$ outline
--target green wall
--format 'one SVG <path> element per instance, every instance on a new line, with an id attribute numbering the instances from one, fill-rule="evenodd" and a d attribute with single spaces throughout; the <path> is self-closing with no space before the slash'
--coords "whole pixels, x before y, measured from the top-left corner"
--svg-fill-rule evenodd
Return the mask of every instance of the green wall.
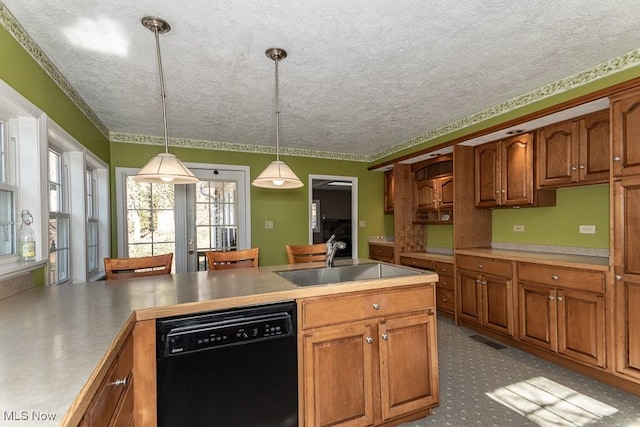
<path id="1" fill-rule="evenodd" d="M 493 242 L 546 245 L 608 249 L 610 244 L 609 227 L 610 220 L 609 211 L 609 184 L 557 189 L 556 206 L 548 207 L 513 209 L 494 209 L 492 217 Z M 596 225 L 596 234 L 579 234 L 579 225 Z M 524 232 L 513 232 L 513 225 L 524 225 Z"/>
<path id="2" fill-rule="evenodd" d="M 93 153 L 104 161 L 109 163 L 109 144 L 108 140 L 77 107 L 35 61 L 1 25 L 0 27 L 0 51 L 2 55 L 0 62 L 0 78 L 15 90 L 43 111 L 54 121 Z"/>
<path id="3" fill-rule="evenodd" d="M 281 156 L 304 183 L 304 188 L 288 190 L 273 190 L 251 187 L 251 208 L 252 246 L 261 248 L 260 259 L 261 266 L 287 263 L 284 244 L 308 244 L 308 174 L 350 176 L 358 177 L 358 220 L 365 220 L 366 226 L 358 229 L 358 239 L 359 257 L 368 257 L 367 239 L 369 235 L 385 234 L 385 224 L 383 212 L 383 173 L 367 171 L 368 163 L 287 156 Z M 251 181 L 274 159 L 276 155 L 255 154 L 170 147 L 170 152 L 185 162 L 238 165 L 250 166 Z M 163 147 L 122 143 L 111 143 L 112 172 L 117 167 L 141 167 L 155 154 L 162 151 Z M 274 224 L 274 229 L 265 229 L 264 224 L 265 220 L 271 220 Z M 112 194 L 112 217 L 115 218 L 115 194 Z M 116 229 L 112 233 L 112 248 L 116 249 Z M 112 189 L 114 184 L 112 173 Z"/>
<path id="4" fill-rule="evenodd" d="M 428 247 L 436 248 L 451 249 L 453 248 L 453 225 L 449 224 L 441 224 L 437 225 L 426 225 L 426 243 Z"/>

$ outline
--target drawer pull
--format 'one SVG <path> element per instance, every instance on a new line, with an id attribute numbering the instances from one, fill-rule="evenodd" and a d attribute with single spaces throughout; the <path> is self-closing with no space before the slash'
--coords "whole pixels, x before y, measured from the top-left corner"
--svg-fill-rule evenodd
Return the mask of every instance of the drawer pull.
<path id="1" fill-rule="evenodd" d="M 120 379 L 110 383 L 111 386 L 120 387 L 118 386 L 126 387 L 127 385 L 127 377 L 123 378 L 125 379 Z"/>
<path id="2" fill-rule="evenodd" d="M 385 333 L 381 335 L 384 340 L 388 340 L 389 339 L 389 335 L 386 333 Z"/>
<path id="3" fill-rule="evenodd" d="M 447 302 L 447 299 L 446 298 L 442 298 L 443 303 L 444 302 Z"/>
<path id="4" fill-rule="evenodd" d="M 379 310 L 380 306 L 378 303 L 373 303 L 372 307 L 376 310 Z"/>
<path id="5" fill-rule="evenodd" d="M 559 276 L 554 274 L 553 276 L 552 274 L 552 279 L 554 280 L 558 280 L 559 278 Z"/>
<path id="6" fill-rule="evenodd" d="M 447 272 L 447 268 L 445 267 L 443 267 L 442 270 L 443 272 Z"/>
<path id="7" fill-rule="evenodd" d="M 478 268 L 483 268 L 483 264 L 478 264 Z"/>
<path id="8" fill-rule="evenodd" d="M 373 338 L 371 337 L 366 337 L 366 341 L 368 344 L 372 344 L 373 342 Z"/>

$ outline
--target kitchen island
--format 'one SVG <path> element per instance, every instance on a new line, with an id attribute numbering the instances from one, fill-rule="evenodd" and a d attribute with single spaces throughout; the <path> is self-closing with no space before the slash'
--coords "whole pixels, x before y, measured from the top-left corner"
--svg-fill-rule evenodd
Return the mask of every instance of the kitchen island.
<path id="1" fill-rule="evenodd" d="M 189 273 L 125 280 L 72 284 L 32 289 L 0 301 L 0 320 L 3 346 L 0 352 L 0 426 L 18 421 L 27 421 L 41 425 L 78 425 L 84 414 L 128 337 L 134 332 L 134 366 L 140 362 L 139 354 L 149 343 L 138 344 L 135 339 L 135 325 L 152 323 L 156 318 L 282 301 L 311 298 L 419 285 L 432 287 L 438 276 L 431 272 L 388 279 L 359 281 L 341 284 L 298 287 L 279 276 L 275 271 L 305 268 L 302 264 L 250 269 Z M 145 401 L 136 399 L 136 418 L 151 415 L 139 406 Z M 135 387 L 148 385 L 142 377 Z M 143 356 L 150 360 L 156 357 L 147 351 Z"/>

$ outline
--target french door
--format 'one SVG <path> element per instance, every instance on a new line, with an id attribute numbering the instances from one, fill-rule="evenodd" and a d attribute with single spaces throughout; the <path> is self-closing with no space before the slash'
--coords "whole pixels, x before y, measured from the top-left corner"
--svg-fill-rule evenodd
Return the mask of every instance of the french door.
<path id="1" fill-rule="evenodd" d="M 250 248 L 249 190 L 248 185 L 249 167 L 198 164 L 188 166 L 201 181 L 196 184 L 180 185 L 137 183 L 131 179 L 137 170 L 117 168 L 117 188 L 122 194 L 117 194 L 118 212 L 118 257 L 128 257 L 154 255 L 174 251 L 173 272 L 207 270 L 205 252 L 209 250 L 228 250 Z"/>

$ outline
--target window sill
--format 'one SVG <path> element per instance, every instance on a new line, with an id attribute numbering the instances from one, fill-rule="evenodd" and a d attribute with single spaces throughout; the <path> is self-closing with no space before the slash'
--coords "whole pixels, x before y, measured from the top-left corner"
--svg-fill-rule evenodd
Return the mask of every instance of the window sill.
<path id="1" fill-rule="evenodd" d="M 42 268 L 46 266 L 47 262 L 46 260 L 40 260 L 38 261 L 16 261 L 4 263 L 0 264 L 0 281 L 7 280 L 20 275 Z"/>

